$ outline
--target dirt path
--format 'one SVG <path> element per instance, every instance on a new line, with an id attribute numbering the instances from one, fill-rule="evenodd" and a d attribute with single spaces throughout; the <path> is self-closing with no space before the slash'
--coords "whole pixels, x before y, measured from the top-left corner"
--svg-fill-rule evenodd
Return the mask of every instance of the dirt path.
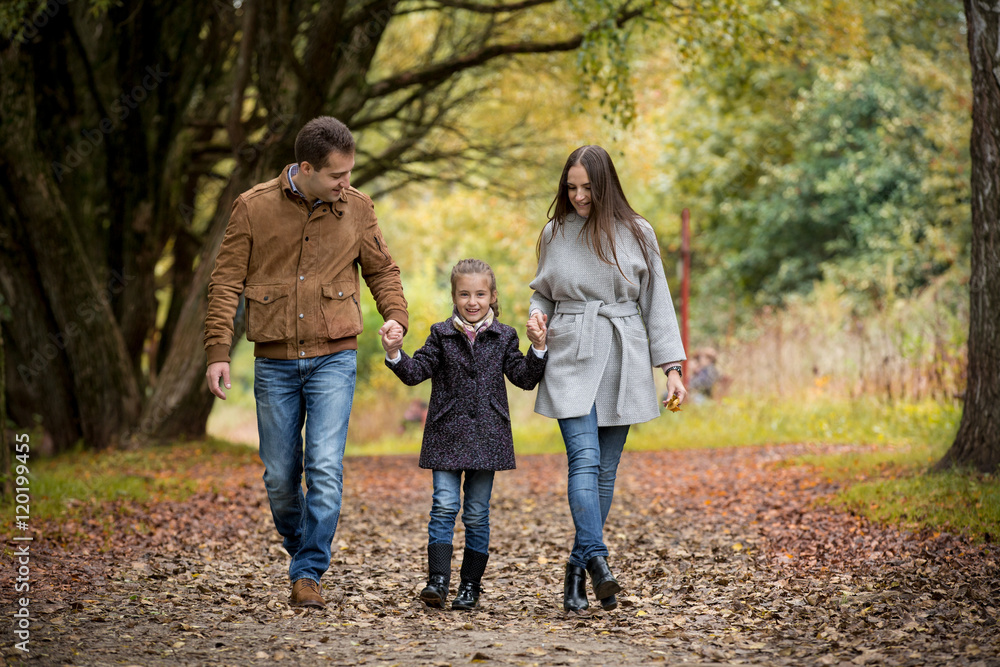
<path id="1" fill-rule="evenodd" d="M 788 446 L 779 448 L 625 454 L 607 534 L 613 568 L 626 590 L 617 611 L 571 616 L 561 610 L 561 576 L 571 536 L 562 456 L 520 457 L 518 471 L 498 474 L 494 493 L 492 550 L 481 610 L 467 613 L 426 609 L 415 597 L 423 583 L 430 476 L 409 457 L 347 460 L 344 506 L 330 571 L 323 579 L 329 608 L 319 611 L 287 608 L 287 559 L 272 528 L 258 468 L 251 465 L 204 482 L 209 491 L 186 503 L 114 508 L 133 531 L 103 554 L 86 542 L 67 550 L 43 539 L 34 544 L 31 651 L 25 658 L 8 634 L 1 653 L 9 664 L 58 665 L 466 665 L 646 665 L 651 664 L 1000 665 L 1000 549 L 972 546 L 949 536 L 919 537 L 881 528 L 813 503 L 834 488 L 808 468 L 779 465 L 784 458 L 816 448 Z M 12 564 L 5 563 L 0 602 L 8 619 L 13 612 Z"/>

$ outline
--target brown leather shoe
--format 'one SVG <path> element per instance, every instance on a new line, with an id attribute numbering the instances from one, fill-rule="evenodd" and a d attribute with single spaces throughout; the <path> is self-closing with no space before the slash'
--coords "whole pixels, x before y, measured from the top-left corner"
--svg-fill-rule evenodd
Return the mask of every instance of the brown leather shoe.
<path id="1" fill-rule="evenodd" d="M 307 578 L 301 578 L 293 583 L 290 601 L 290 605 L 296 607 L 304 607 L 321 608 L 325 607 L 325 603 L 322 597 L 320 585 L 311 579 Z"/>

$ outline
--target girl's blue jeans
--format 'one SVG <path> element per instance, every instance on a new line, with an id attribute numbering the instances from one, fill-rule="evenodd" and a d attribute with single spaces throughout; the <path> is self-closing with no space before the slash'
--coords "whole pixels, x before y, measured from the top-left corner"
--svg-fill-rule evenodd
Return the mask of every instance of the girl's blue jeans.
<path id="1" fill-rule="evenodd" d="M 428 527 L 429 537 L 429 544 L 441 543 L 452 544 L 455 521 L 460 507 L 462 508 L 462 521 L 465 528 L 465 548 L 484 554 L 488 553 L 490 533 L 489 515 L 491 495 L 495 472 L 490 470 L 434 470 L 432 505 Z M 461 501 L 460 492 L 464 492 L 464 506 Z M 463 472 L 465 476 L 464 485 L 462 481 Z"/>
<path id="2" fill-rule="evenodd" d="M 596 556 L 608 556 L 608 551 L 603 540 L 603 529 L 612 503 L 617 470 L 629 429 L 629 425 L 604 427 L 597 426 L 596 405 L 587 416 L 558 420 L 565 444 L 568 461 L 568 498 L 575 529 L 575 539 L 569 562 L 577 567 L 585 567 L 588 560 Z"/>

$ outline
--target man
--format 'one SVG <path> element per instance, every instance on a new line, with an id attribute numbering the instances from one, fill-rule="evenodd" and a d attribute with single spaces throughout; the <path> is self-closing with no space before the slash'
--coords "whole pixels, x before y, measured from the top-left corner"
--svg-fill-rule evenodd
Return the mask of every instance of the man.
<path id="1" fill-rule="evenodd" d="M 355 142 L 348 128 L 334 117 L 319 117 L 304 125 L 294 142 L 296 163 L 285 167 L 277 177 L 242 194 L 235 202 L 209 285 L 205 338 L 208 386 L 214 395 L 226 399 L 220 380 L 230 389 L 230 350 L 234 333 L 233 320 L 241 292 L 246 296 L 246 337 L 255 343 L 254 389 L 265 484 L 274 523 L 290 556 L 291 606 L 324 607 L 319 578 L 329 567 L 332 543 L 341 507 L 344 450 L 356 376 L 357 335 L 362 331 L 358 266 L 385 322 L 379 332 L 402 337 L 409 322 L 397 264 L 393 263 L 369 198 L 349 185 L 355 161 Z M 300 487 L 304 470 L 307 491 Z M 306 426 L 304 451 L 302 436 L 303 422 Z"/>

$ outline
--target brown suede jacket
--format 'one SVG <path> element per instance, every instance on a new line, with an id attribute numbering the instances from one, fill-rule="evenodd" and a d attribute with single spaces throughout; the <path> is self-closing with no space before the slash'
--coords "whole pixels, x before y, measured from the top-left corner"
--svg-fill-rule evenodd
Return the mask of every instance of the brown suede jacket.
<path id="1" fill-rule="evenodd" d="M 236 199 L 210 281 L 204 340 L 208 363 L 228 361 L 234 334 L 233 321 L 241 293 L 245 294 L 247 339 L 255 343 L 254 356 L 276 359 L 309 358 L 357 348 L 357 335 L 364 329 L 360 305 L 358 267 L 374 297 L 379 312 L 385 320 L 393 319 L 408 328 L 407 304 L 403 294 L 398 266 L 394 264 L 378 224 L 371 199 L 353 188 L 343 191 L 339 200 L 332 203 L 323 202 L 311 212 L 308 203 L 291 189 L 287 165 L 278 177 L 254 187 Z"/>

